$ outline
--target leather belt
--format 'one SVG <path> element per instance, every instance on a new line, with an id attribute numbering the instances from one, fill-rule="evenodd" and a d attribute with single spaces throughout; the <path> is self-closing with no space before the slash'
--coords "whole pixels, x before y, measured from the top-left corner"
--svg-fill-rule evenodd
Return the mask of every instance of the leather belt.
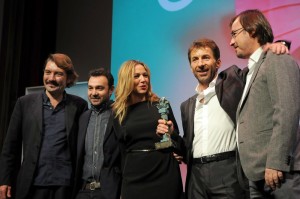
<path id="1" fill-rule="evenodd" d="M 166 152 L 173 152 L 174 150 L 171 146 L 170 148 L 160 149 L 151 148 L 141 149 L 133 149 L 127 150 L 127 153 L 131 153 L 142 152 L 151 152 L 155 151 Z"/>
<path id="2" fill-rule="evenodd" d="M 101 187 L 100 182 L 92 181 L 94 182 L 86 182 L 86 183 L 83 187 L 84 190 L 92 190 L 99 189 Z"/>
<path id="3" fill-rule="evenodd" d="M 228 151 L 230 152 L 225 152 L 211 155 L 205 156 L 199 158 L 195 158 L 193 159 L 193 163 L 198 164 L 204 164 L 212 162 L 219 161 L 227 159 L 231 157 L 234 157 L 236 153 L 235 151 Z"/>
<path id="4" fill-rule="evenodd" d="M 156 151 L 156 149 L 133 149 L 126 151 L 130 153 L 131 152 L 149 152 Z"/>

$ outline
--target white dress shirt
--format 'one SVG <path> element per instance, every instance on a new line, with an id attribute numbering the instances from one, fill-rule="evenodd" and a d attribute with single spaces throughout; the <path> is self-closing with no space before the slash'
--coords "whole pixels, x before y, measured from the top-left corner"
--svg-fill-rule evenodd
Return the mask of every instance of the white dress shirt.
<path id="1" fill-rule="evenodd" d="M 194 129 L 193 152 L 193 157 L 198 158 L 204 156 L 235 150 L 236 146 L 236 140 L 235 135 L 234 124 L 227 113 L 221 107 L 216 94 L 215 90 L 216 78 L 210 83 L 208 88 L 202 91 L 199 91 L 199 84 L 196 88 L 196 92 L 199 94 L 196 101 L 194 120 Z M 204 98 L 204 102 L 199 102 Z"/>

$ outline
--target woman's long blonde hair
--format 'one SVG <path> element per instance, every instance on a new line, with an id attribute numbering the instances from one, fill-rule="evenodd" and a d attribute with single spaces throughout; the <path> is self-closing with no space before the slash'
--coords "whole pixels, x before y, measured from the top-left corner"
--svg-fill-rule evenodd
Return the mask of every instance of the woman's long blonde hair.
<path id="1" fill-rule="evenodd" d="M 135 66 L 140 64 L 140 65 L 144 66 L 145 69 L 148 74 L 149 80 L 148 90 L 145 96 L 147 101 L 153 102 L 154 101 L 158 101 L 159 99 L 156 94 L 153 93 L 152 90 L 150 78 L 150 71 L 147 65 L 142 62 L 135 60 L 129 60 L 125 62 L 124 62 L 121 66 L 118 73 L 118 81 L 115 92 L 115 101 L 113 105 L 113 109 L 115 113 L 115 117 L 119 119 L 119 123 L 121 124 L 124 119 L 126 115 L 131 93 L 134 89 L 134 78 Z"/>

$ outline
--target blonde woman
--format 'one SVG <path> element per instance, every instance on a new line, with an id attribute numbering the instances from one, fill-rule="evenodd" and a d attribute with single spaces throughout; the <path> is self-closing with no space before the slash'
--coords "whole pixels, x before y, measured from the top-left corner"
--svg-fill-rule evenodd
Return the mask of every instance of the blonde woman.
<path id="1" fill-rule="evenodd" d="M 182 184 L 179 166 L 177 160 L 173 157 L 173 152 L 181 153 L 182 140 L 178 133 L 178 128 L 171 108 L 169 106 L 168 121 L 162 120 L 158 110 L 159 97 L 152 92 L 150 80 L 150 70 L 144 63 L 134 60 L 130 60 L 123 63 L 119 71 L 114 104 L 113 109 L 115 113 L 115 119 L 114 124 L 121 143 L 123 154 L 123 168 L 122 193 L 122 199 L 131 199 L 135 198 L 152 199 L 176 199 L 181 197 L 182 193 Z M 163 149 L 155 149 L 155 143 L 159 143 L 162 137 L 158 135 L 168 132 L 168 128 L 174 145 L 175 146 Z"/>

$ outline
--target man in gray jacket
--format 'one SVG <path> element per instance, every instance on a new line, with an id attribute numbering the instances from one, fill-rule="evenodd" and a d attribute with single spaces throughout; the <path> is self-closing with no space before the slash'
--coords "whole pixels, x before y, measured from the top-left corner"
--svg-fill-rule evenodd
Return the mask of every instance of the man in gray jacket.
<path id="1" fill-rule="evenodd" d="M 300 151 L 295 149 L 299 143 L 297 136 L 299 132 L 300 98 L 300 76 L 299 67 L 296 62 L 291 56 L 286 54 L 280 55 L 275 55 L 269 52 L 263 52 L 262 45 L 273 41 L 273 35 L 271 27 L 264 15 L 259 10 L 246 10 L 233 18 L 230 24 L 232 38 L 230 44 L 235 50 L 238 58 L 248 59 L 248 64 L 249 72 L 246 79 L 246 84 L 237 112 L 237 141 L 241 164 L 246 176 L 249 180 L 250 186 L 250 194 L 252 198 L 299 198 L 300 186 L 295 183 L 300 181 L 300 169 L 297 163 Z"/>

